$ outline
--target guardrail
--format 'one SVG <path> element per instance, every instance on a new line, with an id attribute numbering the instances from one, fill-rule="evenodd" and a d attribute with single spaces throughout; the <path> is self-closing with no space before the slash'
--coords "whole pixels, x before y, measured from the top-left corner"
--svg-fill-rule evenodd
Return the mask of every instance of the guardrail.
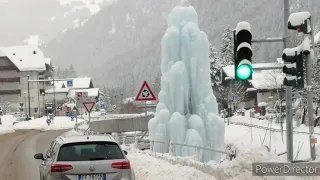
<path id="1" fill-rule="evenodd" d="M 204 147 L 192 145 L 177 143 L 175 143 L 171 141 L 169 143 L 167 142 L 157 141 L 153 140 L 151 141 L 150 142 L 150 148 L 151 152 L 153 152 L 155 143 L 157 143 L 169 145 L 168 151 L 170 155 L 173 155 L 175 145 L 176 146 L 178 146 L 195 148 L 195 159 L 198 161 L 200 161 L 200 150 L 203 150 L 215 152 L 223 154 L 227 154 L 226 155 L 229 159 L 230 160 L 234 159 L 236 156 L 236 149 L 228 148 L 226 148 L 226 151 L 217 149 L 210 148 L 208 147 Z M 135 146 L 137 147 L 139 140 L 137 137 L 135 141 Z M 160 147 L 163 148 L 163 146 Z"/>
<path id="2" fill-rule="evenodd" d="M 252 124 L 238 122 L 234 122 L 230 121 L 230 124 L 244 126 L 248 127 L 252 127 L 260 129 L 269 130 L 273 132 L 281 132 L 281 129 L 272 128 L 265 126 L 263 126 Z M 297 131 L 293 131 L 293 134 L 304 134 L 309 135 L 309 132 Z M 320 133 L 314 133 L 312 134 L 319 135 L 320 135 Z M 287 130 L 282 130 L 285 131 Z"/>

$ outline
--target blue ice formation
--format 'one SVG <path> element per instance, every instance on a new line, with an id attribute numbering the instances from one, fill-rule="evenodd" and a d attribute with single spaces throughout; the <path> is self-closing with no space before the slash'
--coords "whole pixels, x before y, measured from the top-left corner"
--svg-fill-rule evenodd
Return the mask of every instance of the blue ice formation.
<path id="1" fill-rule="evenodd" d="M 162 55 L 161 70 L 162 74 L 161 81 L 161 90 L 159 94 L 159 102 L 156 109 L 155 117 L 150 120 L 148 125 L 150 140 L 166 142 L 171 142 L 206 147 L 214 149 L 224 149 L 224 139 L 225 129 L 223 120 L 218 115 L 218 110 L 216 98 L 212 92 L 210 75 L 209 46 L 207 35 L 198 28 L 198 17 L 197 13 L 193 7 L 183 7 L 179 6 L 174 8 L 168 17 L 168 28 L 163 36 L 161 45 L 162 51 Z M 195 148 L 176 145 L 173 146 L 173 155 L 178 156 L 191 156 L 195 154 Z M 200 161 L 205 162 L 212 160 L 219 163 L 222 154 L 204 150 L 200 150 Z M 154 152 L 168 153 L 170 145 L 161 143 L 154 143 Z"/>

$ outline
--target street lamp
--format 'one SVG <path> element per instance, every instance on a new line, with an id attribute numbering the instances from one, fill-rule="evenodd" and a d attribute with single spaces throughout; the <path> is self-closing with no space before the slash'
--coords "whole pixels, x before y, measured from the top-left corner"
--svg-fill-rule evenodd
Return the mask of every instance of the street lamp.
<path id="1" fill-rule="evenodd" d="M 27 105 L 26 100 L 26 92 L 23 92 L 24 96 L 25 104 L 24 102 L 25 106 L 25 113 L 27 116 L 27 107 L 26 103 Z"/>
<path id="2" fill-rule="evenodd" d="M 44 102 L 45 93 L 43 91 L 41 94 L 43 97 L 43 109 L 44 107 L 43 113 L 45 113 L 45 108 L 46 110 L 45 105 L 45 100 Z"/>

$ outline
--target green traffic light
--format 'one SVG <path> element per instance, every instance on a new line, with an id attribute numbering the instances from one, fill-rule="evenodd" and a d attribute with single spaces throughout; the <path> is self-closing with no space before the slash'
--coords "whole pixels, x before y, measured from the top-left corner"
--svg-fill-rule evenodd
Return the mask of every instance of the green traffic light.
<path id="1" fill-rule="evenodd" d="M 241 64 L 241 65 L 237 67 L 236 72 L 236 77 L 241 80 L 246 80 L 252 75 L 253 71 L 252 66 L 248 64 Z"/>

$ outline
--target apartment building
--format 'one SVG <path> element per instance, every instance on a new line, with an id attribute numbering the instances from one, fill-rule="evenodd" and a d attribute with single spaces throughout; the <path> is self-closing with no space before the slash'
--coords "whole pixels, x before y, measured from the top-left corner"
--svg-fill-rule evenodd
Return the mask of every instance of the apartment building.
<path id="1" fill-rule="evenodd" d="M 29 109 L 28 96 L 28 76 L 30 80 L 49 79 L 52 75 L 50 59 L 44 58 L 44 53 L 37 47 L 28 45 L 26 46 L 22 46 L 0 47 L 0 106 L 2 103 L 11 102 L 10 109 L 12 111 L 16 111 L 20 107 L 19 103 L 24 103 L 23 108 Z M 44 92 L 47 87 L 50 86 L 50 83 L 29 82 L 29 86 L 30 100 L 31 116 L 40 109 L 42 103 L 40 103 L 41 93 Z"/>

